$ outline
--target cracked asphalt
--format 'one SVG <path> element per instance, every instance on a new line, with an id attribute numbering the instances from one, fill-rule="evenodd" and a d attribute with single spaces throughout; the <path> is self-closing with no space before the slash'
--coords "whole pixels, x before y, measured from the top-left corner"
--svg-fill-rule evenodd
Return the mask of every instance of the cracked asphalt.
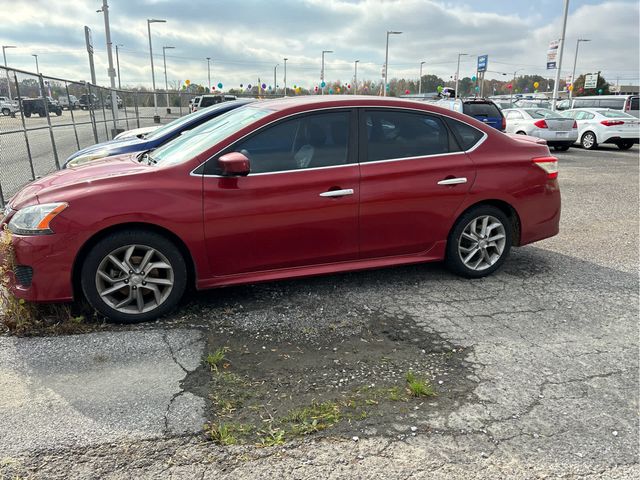
<path id="1" fill-rule="evenodd" d="M 639 478 L 639 451 L 638 146 L 625 153 L 608 147 L 594 152 L 577 149 L 559 153 L 563 212 L 560 236 L 514 251 L 500 273 L 473 282 L 452 276 L 439 265 L 421 265 L 217 290 L 195 295 L 178 313 L 157 323 L 132 327 L 111 326 L 105 331 L 72 336 L 28 338 L 0 337 L 0 477 L 67 478 L 295 478 Z M 210 408 L 207 397 L 190 384 L 212 339 L 221 341 L 240 334 L 267 348 L 274 342 L 288 341 L 303 346 L 343 344 L 383 317 L 424 331 L 415 353 L 444 345 L 462 347 L 465 368 L 434 372 L 432 378 L 440 393 L 439 403 L 393 414 L 390 430 L 354 424 L 319 437 L 309 436 L 278 447 L 217 446 L 200 434 Z"/>

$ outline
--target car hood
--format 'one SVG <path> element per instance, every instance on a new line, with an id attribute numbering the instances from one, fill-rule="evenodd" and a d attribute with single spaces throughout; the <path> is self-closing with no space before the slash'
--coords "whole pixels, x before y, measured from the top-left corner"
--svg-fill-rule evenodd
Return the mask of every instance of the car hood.
<path id="1" fill-rule="evenodd" d="M 115 180 L 120 181 L 123 177 L 153 172 L 156 168 L 138 162 L 136 155 L 127 154 L 96 161 L 77 167 L 60 170 L 32 182 L 17 193 L 10 201 L 11 208 L 17 210 L 33 204 L 61 201 L 69 201 L 71 197 L 75 197 L 79 195 L 89 193 L 92 189 L 104 188 L 104 184 Z"/>
<path id="2" fill-rule="evenodd" d="M 67 161 L 78 157 L 82 155 L 92 154 L 102 152 L 106 152 L 105 156 L 114 155 L 125 152 L 138 151 L 144 150 L 146 145 L 145 140 L 137 137 L 128 137 L 128 138 L 113 140 L 93 145 L 80 150 L 75 153 L 68 158 Z"/>

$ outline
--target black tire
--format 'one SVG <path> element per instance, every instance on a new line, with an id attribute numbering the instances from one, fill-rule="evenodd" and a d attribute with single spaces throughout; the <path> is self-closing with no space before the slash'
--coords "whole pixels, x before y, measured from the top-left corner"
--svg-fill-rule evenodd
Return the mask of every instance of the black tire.
<path id="1" fill-rule="evenodd" d="M 565 151 L 569 150 L 570 146 L 566 145 L 556 145 L 555 147 L 554 145 L 554 150 L 557 151 Z"/>
<path id="2" fill-rule="evenodd" d="M 174 243 L 162 235 L 154 232 L 143 230 L 127 230 L 111 234 L 100 241 L 91 248 L 82 265 L 80 278 L 82 290 L 89 303 L 101 314 L 115 322 L 122 323 L 135 323 L 153 320 L 172 311 L 178 304 L 184 293 L 187 282 L 187 270 L 184 257 Z M 153 248 L 164 256 L 173 270 L 173 286 L 165 300 L 157 306 L 146 312 L 133 314 L 120 311 L 106 303 L 99 293 L 96 278 L 99 266 L 108 255 L 120 248 L 135 245 Z"/>
<path id="3" fill-rule="evenodd" d="M 9 116 L 11 113 L 10 109 L 8 108 L 3 108 L 1 112 L 3 116 Z"/>
<path id="4" fill-rule="evenodd" d="M 598 144 L 596 138 L 595 133 L 594 133 L 590 131 L 586 131 L 582 136 L 581 140 L 581 144 L 583 148 L 589 150 L 593 150 L 597 148 Z"/>
<path id="5" fill-rule="evenodd" d="M 620 150 L 628 150 L 633 147 L 634 143 L 635 142 L 629 141 L 620 141 L 622 142 L 618 142 L 617 145 Z"/>
<path id="6" fill-rule="evenodd" d="M 478 205 L 470 209 L 461 215 L 454 225 L 448 237 L 446 249 L 445 264 L 451 271 L 457 275 L 468 278 L 480 278 L 491 274 L 497 270 L 504 262 L 508 256 L 513 242 L 513 227 L 511 222 L 502 210 L 490 205 Z M 462 235 L 465 229 L 473 220 L 485 216 L 489 216 L 499 221 L 504 229 L 504 246 L 501 254 L 495 263 L 481 270 L 474 270 L 466 265 L 460 255 L 458 248 L 460 244 Z"/>
<path id="7" fill-rule="evenodd" d="M 45 117 L 47 115 L 44 113 L 39 113 L 38 115 L 41 117 Z"/>
<path id="8" fill-rule="evenodd" d="M 31 113 L 29 112 L 25 112 L 24 115 L 25 117 L 29 118 L 31 117 Z"/>
<path id="9" fill-rule="evenodd" d="M 515 133 L 518 135 L 526 135 L 524 136 L 528 135 L 523 131 L 519 131 Z"/>
<path id="10" fill-rule="evenodd" d="M 62 110 L 58 110 L 54 113 L 56 113 L 56 116 L 61 116 L 62 114 Z"/>

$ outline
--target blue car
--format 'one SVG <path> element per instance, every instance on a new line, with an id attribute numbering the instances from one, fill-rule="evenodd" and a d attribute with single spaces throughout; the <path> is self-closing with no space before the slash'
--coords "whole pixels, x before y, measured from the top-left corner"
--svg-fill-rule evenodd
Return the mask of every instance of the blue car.
<path id="1" fill-rule="evenodd" d="M 80 165 L 109 156 L 152 150 L 184 133 L 224 113 L 252 102 L 254 99 L 240 99 L 242 100 L 229 101 L 218 104 L 179 118 L 144 136 L 109 141 L 97 144 L 80 150 L 69 157 L 62 167 L 67 168 Z"/>

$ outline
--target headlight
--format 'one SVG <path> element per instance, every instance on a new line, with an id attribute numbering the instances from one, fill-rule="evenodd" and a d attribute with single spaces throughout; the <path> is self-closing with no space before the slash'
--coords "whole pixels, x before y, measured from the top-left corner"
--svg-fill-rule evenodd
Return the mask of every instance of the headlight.
<path id="1" fill-rule="evenodd" d="M 60 213 L 68 207 L 68 203 L 50 203 L 30 206 L 17 211 L 10 220 L 8 227 L 12 233 L 20 235 L 37 235 L 53 233 L 49 225 L 52 220 Z"/>
<path id="2" fill-rule="evenodd" d="M 109 152 L 105 151 L 100 151 L 93 153 L 79 156 L 67 162 L 65 168 L 75 167 L 81 165 L 109 156 Z"/>

